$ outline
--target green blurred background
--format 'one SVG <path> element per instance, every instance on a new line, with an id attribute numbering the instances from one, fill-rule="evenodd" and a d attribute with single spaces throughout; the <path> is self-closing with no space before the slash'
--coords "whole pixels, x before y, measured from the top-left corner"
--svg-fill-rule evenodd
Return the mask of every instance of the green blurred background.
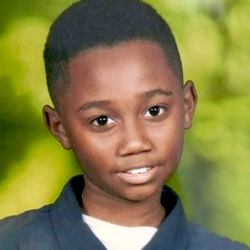
<path id="1" fill-rule="evenodd" d="M 250 83 L 250 45 L 250 0 L 146 0 L 151 4 L 168 20 L 176 37 L 181 52 L 186 80 L 191 79 L 195 81 L 199 95 L 199 101 L 193 127 L 187 134 L 184 154 L 178 170 L 169 183 L 181 195 L 188 218 L 212 231 L 250 245 L 250 169 L 249 165 L 250 159 Z M 7 0 L 1 1 L 0 14 L 0 129 L 0 218 L 19 213 L 54 201 L 66 181 L 72 176 L 78 174 L 80 170 L 71 152 L 64 151 L 46 130 L 42 122 L 41 111 L 42 106 L 50 101 L 47 93 L 42 53 L 49 26 L 58 14 L 74 1 L 70 0 Z"/>

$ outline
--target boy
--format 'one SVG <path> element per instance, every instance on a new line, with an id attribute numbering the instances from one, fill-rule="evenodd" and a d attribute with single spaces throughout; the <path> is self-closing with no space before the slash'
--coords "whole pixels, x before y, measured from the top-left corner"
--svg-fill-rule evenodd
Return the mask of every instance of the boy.
<path id="1" fill-rule="evenodd" d="M 178 50 L 173 36 L 167 24 L 151 7 L 137 0 L 84 0 L 73 5 L 60 16 L 51 27 L 44 53 L 48 87 L 55 108 L 46 105 L 43 110 L 45 123 L 53 135 L 65 149 L 72 149 L 85 175 L 73 178 L 66 186 L 57 201 L 53 204 L 37 210 L 27 212 L 17 217 L 7 218 L 0 223 L 0 250 L 20 249 L 25 250 L 87 249 L 102 250 L 106 249 L 113 250 L 166 249 L 209 250 L 216 249 L 247 250 L 247 247 L 216 236 L 188 222 L 185 218 L 180 201 L 176 194 L 164 184 L 171 176 L 177 167 L 182 153 L 184 130 L 190 128 L 197 98 L 194 84 L 190 81 L 183 85 L 183 74 Z"/>

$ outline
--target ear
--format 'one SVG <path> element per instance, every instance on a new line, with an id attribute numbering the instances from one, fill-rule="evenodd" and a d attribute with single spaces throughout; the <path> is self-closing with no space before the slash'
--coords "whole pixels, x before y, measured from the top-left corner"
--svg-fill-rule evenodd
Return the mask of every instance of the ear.
<path id="1" fill-rule="evenodd" d="M 71 145 L 65 129 L 61 121 L 60 115 L 58 113 L 55 109 L 47 105 L 45 106 L 44 106 L 42 111 L 43 115 L 44 124 L 55 138 L 59 141 L 64 149 L 71 149 Z"/>
<path id="2" fill-rule="evenodd" d="M 192 125 L 192 120 L 195 110 L 198 97 L 197 94 L 194 83 L 191 81 L 187 81 L 185 85 L 184 86 L 184 99 L 185 117 L 185 129 L 189 129 Z"/>

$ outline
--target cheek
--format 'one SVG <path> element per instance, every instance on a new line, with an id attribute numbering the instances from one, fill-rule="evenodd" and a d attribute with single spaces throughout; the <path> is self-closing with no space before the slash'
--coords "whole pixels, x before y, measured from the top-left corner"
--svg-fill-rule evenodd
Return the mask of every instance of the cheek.
<path id="1" fill-rule="evenodd" d="M 180 158 L 182 153 L 184 137 L 184 131 L 183 120 L 181 116 L 177 116 L 178 119 L 171 119 L 167 120 L 165 124 L 164 124 L 154 132 L 154 136 L 152 138 L 155 142 L 156 145 L 157 143 L 158 150 L 162 152 L 162 154 L 171 159 L 177 161 L 179 161 Z M 153 134 L 152 132 L 151 135 Z"/>
<path id="2" fill-rule="evenodd" d="M 74 138 L 72 138 L 72 148 L 82 168 L 86 172 L 87 170 L 94 171 L 97 169 L 101 172 L 105 169 L 110 168 L 112 164 L 114 157 L 114 149 L 113 142 L 107 138 L 100 136 L 93 136 L 93 134 L 82 133 L 81 135 L 79 134 Z"/>

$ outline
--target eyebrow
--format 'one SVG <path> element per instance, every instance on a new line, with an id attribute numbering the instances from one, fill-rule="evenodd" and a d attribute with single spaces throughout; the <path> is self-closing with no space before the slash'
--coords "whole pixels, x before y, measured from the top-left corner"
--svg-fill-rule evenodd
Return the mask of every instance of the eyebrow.
<path id="1" fill-rule="evenodd" d="M 155 95 L 159 95 L 172 96 L 173 94 L 173 92 L 171 91 L 167 91 L 163 89 L 160 88 L 160 89 L 151 90 L 141 94 L 141 96 L 148 99 L 149 98 L 151 98 L 155 96 Z"/>
<path id="2" fill-rule="evenodd" d="M 88 102 L 83 105 L 79 108 L 79 111 L 86 111 L 92 108 L 103 108 L 109 106 L 111 103 L 111 101 L 105 100 L 101 100 L 99 101 L 94 101 Z"/>
<path id="3" fill-rule="evenodd" d="M 94 101 L 88 102 L 83 105 L 79 108 L 79 111 L 86 111 L 93 108 L 104 108 L 111 105 L 111 101 L 107 100 L 101 100 L 99 101 Z M 169 96 L 173 95 L 173 92 L 164 90 L 162 89 L 154 89 L 156 90 L 151 90 L 143 93 L 139 95 L 142 96 L 144 98 L 149 99 L 157 95 L 162 95 Z"/>

